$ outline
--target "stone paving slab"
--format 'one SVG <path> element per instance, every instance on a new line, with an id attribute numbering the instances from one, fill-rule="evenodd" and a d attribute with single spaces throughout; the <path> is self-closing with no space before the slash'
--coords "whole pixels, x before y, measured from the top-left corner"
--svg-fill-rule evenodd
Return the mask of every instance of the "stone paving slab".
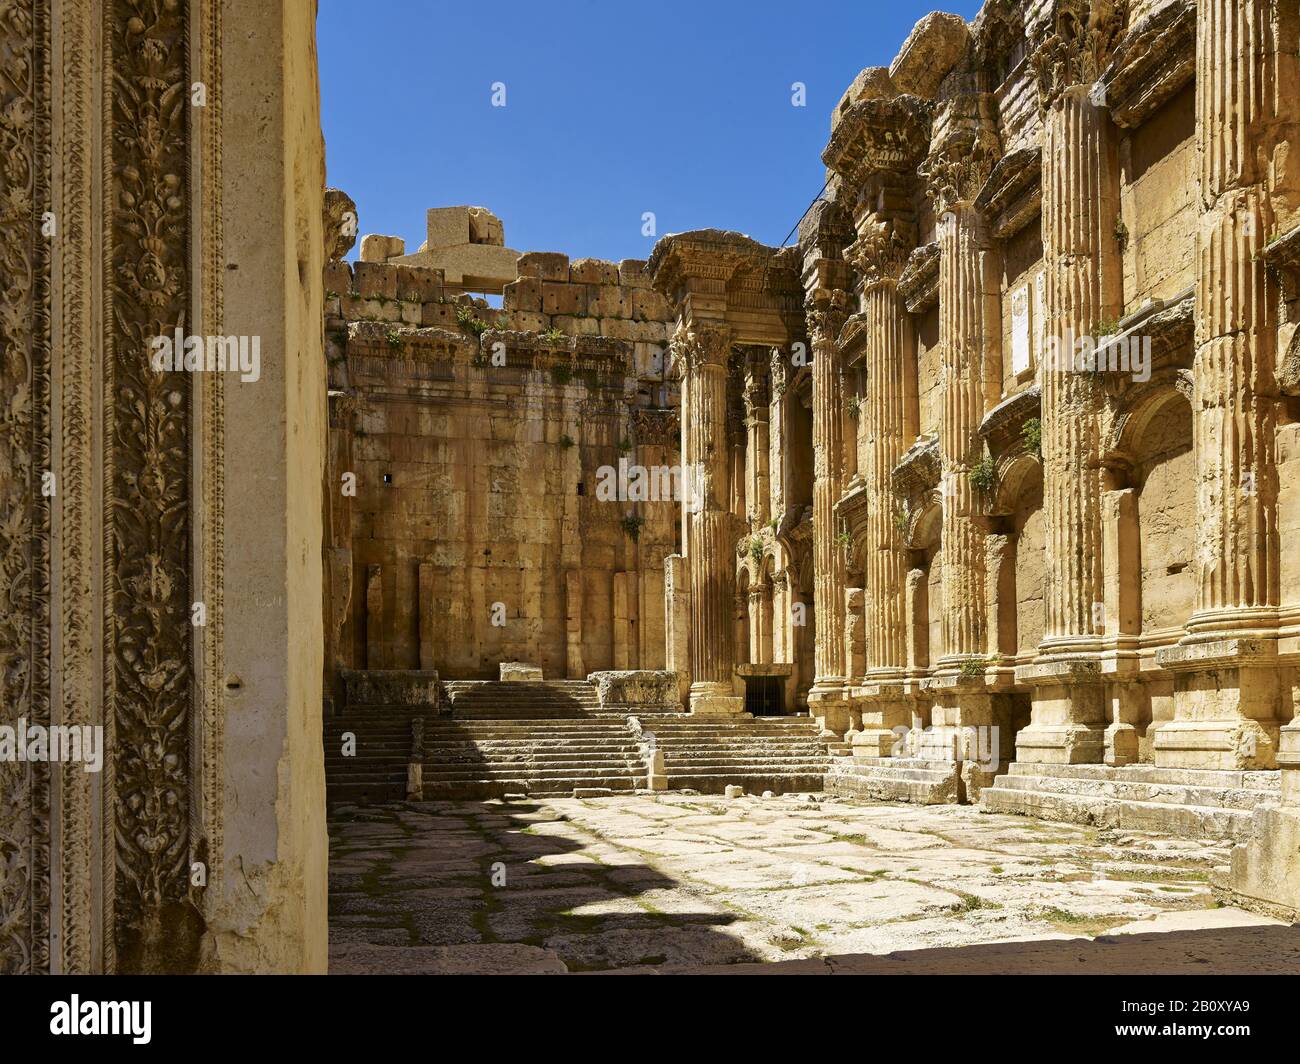
<path id="1" fill-rule="evenodd" d="M 1095 943 L 1160 941 L 1149 957 L 1176 968 L 1209 939 L 1289 930 L 1263 918 L 1218 906 L 1208 886 L 1209 870 L 1228 861 L 1227 845 L 1053 823 L 953 806 L 925 807 L 827 796 L 721 797 L 673 793 L 581 799 L 405 803 L 336 810 L 331 823 L 331 971 L 656 971 L 990 971 L 1027 951 L 1044 970 L 1113 964 L 1126 971 L 1141 960 L 1120 949 L 1089 949 Z M 1259 939 L 1281 953 L 1261 962 L 1267 966 L 1295 959 L 1285 939 Z"/>

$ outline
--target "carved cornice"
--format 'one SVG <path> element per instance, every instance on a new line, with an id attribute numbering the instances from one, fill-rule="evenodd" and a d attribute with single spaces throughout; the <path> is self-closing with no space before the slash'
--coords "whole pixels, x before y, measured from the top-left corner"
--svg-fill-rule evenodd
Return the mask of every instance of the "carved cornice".
<path id="1" fill-rule="evenodd" d="M 1283 298 L 1289 302 L 1300 296 L 1300 225 L 1296 225 L 1286 232 L 1271 239 L 1259 253 L 1259 257 L 1276 275 L 1283 288 Z"/>
<path id="2" fill-rule="evenodd" d="M 1040 106 L 1045 110 L 1053 106 L 1065 90 L 1076 85 L 1092 85 L 1101 77 L 1123 33 L 1128 11 L 1128 0 L 1051 0 L 1045 19 L 1035 27 L 1035 38 L 1031 45 L 1030 63 L 1038 85 Z"/>
<path id="3" fill-rule="evenodd" d="M 939 484 L 941 473 L 941 460 L 937 436 L 929 436 L 915 442 L 904 454 L 891 472 L 891 484 L 894 492 L 905 498 L 910 498 L 933 489 Z"/>
<path id="4" fill-rule="evenodd" d="M 1138 126 L 1186 85 L 1195 77 L 1196 51 L 1196 6 L 1194 0 L 1178 0 L 1149 15 L 1130 28 L 1116 47 L 1109 63 L 1099 79 L 1105 91 L 1105 102 L 1116 125 L 1130 128 Z"/>
<path id="5" fill-rule="evenodd" d="M 989 220 L 993 235 L 1000 239 L 1008 238 L 1024 228 L 1040 214 L 1042 195 L 1041 176 L 1042 172 L 1041 149 L 1038 145 L 1016 150 L 1003 157 L 993 168 L 988 179 L 976 197 L 974 206 Z"/>
<path id="6" fill-rule="evenodd" d="M 862 100 L 852 106 L 842 115 L 822 156 L 825 165 L 843 177 L 858 189 L 872 176 L 880 172 L 907 173 L 913 170 L 928 148 L 932 111 L 929 103 L 915 96 L 902 95 L 891 98 L 875 98 Z"/>
<path id="7" fill-rule="evenodd" d="M 680 411 L 677 407 L 666 408 L 634 407 L 631 412 L 631 423 L 637 444 L 675 448 L 680 445 Z"/>
<path id="8" fill-rule="evenodd" d="M 706 229 L 666 236 L 657 242 L 645 267 L 655 287 L 677 309 L 683 298 L 691 290 L 706 290 L 720 294 L 724 292 L 727 284 L 742 267 L 764 267 L 774 255 L 773 249 L 737 232 L 714 229 Z"/>
<path id="9" fill-rule="evenodd" d="M 909 312 L 915 314 L 922 313 L 937 304 L 940 257 L 939 242 L 931 242 L 917 248 L 911 253 L 898 281 L 898 292 Z"/>
<path id="10" fill-rule="evenodd" d="M 325 191 L 324 212 L 324 233 L 326 258 L 331 262 L 340 262 L 356 243 L 358 228 L 358 217 L 356 203 L 342 190 L 328 187 Z"/>
<path id="11" fill-rule="evenodd" d="M 1036 383 L 1002 401 L 985 415 L 979 426 L 978 433 L 988 442 L 991 455 L 1000 455 L 1018 444 L 1025 421 L 1040 416 L 1041 396 L 1040 386 Z"/>

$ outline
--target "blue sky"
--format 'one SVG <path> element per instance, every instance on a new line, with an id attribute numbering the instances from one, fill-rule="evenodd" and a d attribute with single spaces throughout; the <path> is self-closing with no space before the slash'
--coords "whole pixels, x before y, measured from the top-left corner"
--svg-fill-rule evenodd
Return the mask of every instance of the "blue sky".
<path id="1" fill-rule="evenodd" d="M 643 212 L 655 212 L 658 235 L 709 226 L 737 229 L 769 244 L 780 244 L 823 184 L 821 152 L 828 138 L 830 110 L 862 67 L 888 64 L 916 21 L 936 5 L 935 0 L 784 2 L 769 0 L 502 0 L 450 3 L 433 0 L 320 0 L 318 37 L 328 181 L 357 200 L 361 231 L 403 236 L 412 252 L 422 240 L 426 207 L 459 204 L 487 206 L 505 221 L 506 243 L 519 251 L 554 250 L 578 257 L 646 258 L 655 240 L 641 233 Z M 949 1 L 942 8 L 972 19 L 978 0 Z M 793 82 L 805 83 L 807 106 L 791 106 Z M 492 107 L 492 83 L 505 83 L 506 107 Z"/>

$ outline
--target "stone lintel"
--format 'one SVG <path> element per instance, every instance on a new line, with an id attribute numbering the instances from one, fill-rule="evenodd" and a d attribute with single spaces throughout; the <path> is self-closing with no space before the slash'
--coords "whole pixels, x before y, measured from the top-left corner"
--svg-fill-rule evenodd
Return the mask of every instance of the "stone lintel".
<path id="1" fill-rule="evenodd" d="M 929 436 L 916 441 L 904 454 L 890 474 L 893 491 L 908 499 L 916 494 L 935 488 L 939 482 L 941 471 L 938 436 Z"/>
<path id="2" fill-rule="evenodd" d="M 1022 427 L 1026 421 L 1040 416 L 1041 398 L 1041 387 L 1037 382 L 1003 400 L 985 415 L 979 426 L 978 434 L 989 442 L 991 449 L 998 451 L 1007 449 L 1009 443 L 1019 439 Z"/>

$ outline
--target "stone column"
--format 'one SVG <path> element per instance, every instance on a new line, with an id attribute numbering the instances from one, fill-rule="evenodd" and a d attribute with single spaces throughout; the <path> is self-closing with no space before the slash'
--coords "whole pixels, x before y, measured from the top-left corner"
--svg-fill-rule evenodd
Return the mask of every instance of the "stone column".
<path id="1" fill-rule="evenodd" d="M 862 701 L 863 732 L 853 738 L 855 755 L 888 756 L 893 752 L 894 728 L 911 725 L 911 707 L 902 690 L 908 662 L 906 611 L 908 563 L 899 516 L 899 504 L 892 487 L 891 474 L 917 432 L 917 399 L 914 373 L 915 343 L 912 321 L 897 291 L 897 279 L 908 254 L 910 227 L 872 217 L 859 224 L 860 238 L 850 250 L 850 259 L 863 275 L 862 308 L 867 317 L 866 362 L 866 393 L 860 412 L 866 439 L 864 477 L 868 493 L 865 579 L 868 625 L 865 678 L 854 695 Z"/>
<path id="2" fill-rule="evenodd" d="M 688 427 L 687 449 L 692 461 L 692 488 L 695 504 L 689 520 L 690 623 L 691 712 L 706 715 L 742 713 L 744 700 L 734 694 L 733 673 L 734 550 L 735 522 L 729 508 L 730 453 L 727 443 L 727 376 L 731 336 L 725 325 L 697 321 L 678 333 L 677 342 L 685 367 L 683 424 Z"/>
<path id="3" fill-rule="evenodd" d="M 690 619 L 689 588 L 690 577 L 685 557 L 674 554 L 665 558 L 664 570 L 665 626 L 665 668 L 677 675 L 679 700 L 685 703 L 690 689 L 689 630 Z"/>
<path id="4" fill-rule="evenodd" d="M 845 699 L 846 675 L 843 610 L 846 566 L 845 549 L 838 539 L 834 508 L 841 494 L 844 408 L 837 342 L 838 332 L 847 317 L 844 292 L 819 292 L 807 316 L 813 357 L 812 370 L 814 472 L 813 495 L 813 546 L 816 619 L 814 654 L 815 680 L 809 695 L 810 713 L 822 720 L 824 730 L 840 734 L 848 727 L 848 708 Z"/>
<path id="5" fill-rule="evenodd" d="M 761 526 L 769 521 L 771 514 L 769 483 L 769 426 L 770 406 L 768 394 L 766 364 L 751 363 L 748 369 L 745 387 L 745 421 L 748 438 L 746 453 L 747 515 L 754 524 Z"/>
<path id="6" fill-rule="evenodd" d="M 939 435 L 942 498 L 943 656 L 927 685 L 933 693 L 932 724 L 937 729 L 951 729 L 953 759 L 965 760 L 964 729 L 994 725 L 994 697 L 986 684 L 984 668 L 988 649 L 985 531 L 981 494 L 971 476 L 984 454 L 978 427 L 1001 378 L 1001 327 L 996 258 L 983 221 L 971 202 L 991 167 L 997 138 L 981 132 L 973 142 L 960 138 L 944 147 L 931 179 L 943 212 L 940 226 L 939 331 L 943 409 Z"/>
<path id="7" fill-rule="evenodd" d="M 1276 764 L 1282 672 L 1276 661 L 1279 594 L 1276 427 L 1278 392 L 1275 378 L 1278 281 L 1259 256 L 1275 226 L 1268 181 L 1287 179 L 1274 171 L 1277 148 L 1285 149 L 1294 130 L 1295 97 L 1283 90 L 1285 81 L 1294 82 L 1294 38 L 1274 22 L 1277 6 L 1267 0 L 1205 0 L 1197 6 L 1197 136 L 1201 217 L 1197 238 L 1196 319 L 1193 409 L 1199 487 L 1197 500 L 1196 605 L 1182 644 L 1158 653 L 1159 664 L 1175 672 L 1174 720 L 1160 729 L 1153 745 L 1157 766 L 1213 769 L 1270 768 Z"/>
<path id="8" fill-rule="evenodd" d="M 1047 92 L 1043 157 L 1043 218 L 1047 349 L 1041 364 L 1046 581 L 1045 629 L 1038 663 L 1017 671 L 1019 680 L 1034 685 L 1032 723 L 1017 736 L 1018 760 L 1057 763 L 1101 762 L 1103 758 L 1106 708 L 1097 653 L 1105 625 L 1098 385 L 1092 374 L 1074 370 L 1075 340 L 1099 335 L 1101 323 L 1118 319 L 1122 306 L 1119 246 L 1113 230 L 1118 211 L 1118 167 L 1114 127 L 1107 112 L 1090 99 L 1088 84 L 1078 83 Z M 1079 64 L 1073 75 L 1079 79 L 1097 63 Z"/>

